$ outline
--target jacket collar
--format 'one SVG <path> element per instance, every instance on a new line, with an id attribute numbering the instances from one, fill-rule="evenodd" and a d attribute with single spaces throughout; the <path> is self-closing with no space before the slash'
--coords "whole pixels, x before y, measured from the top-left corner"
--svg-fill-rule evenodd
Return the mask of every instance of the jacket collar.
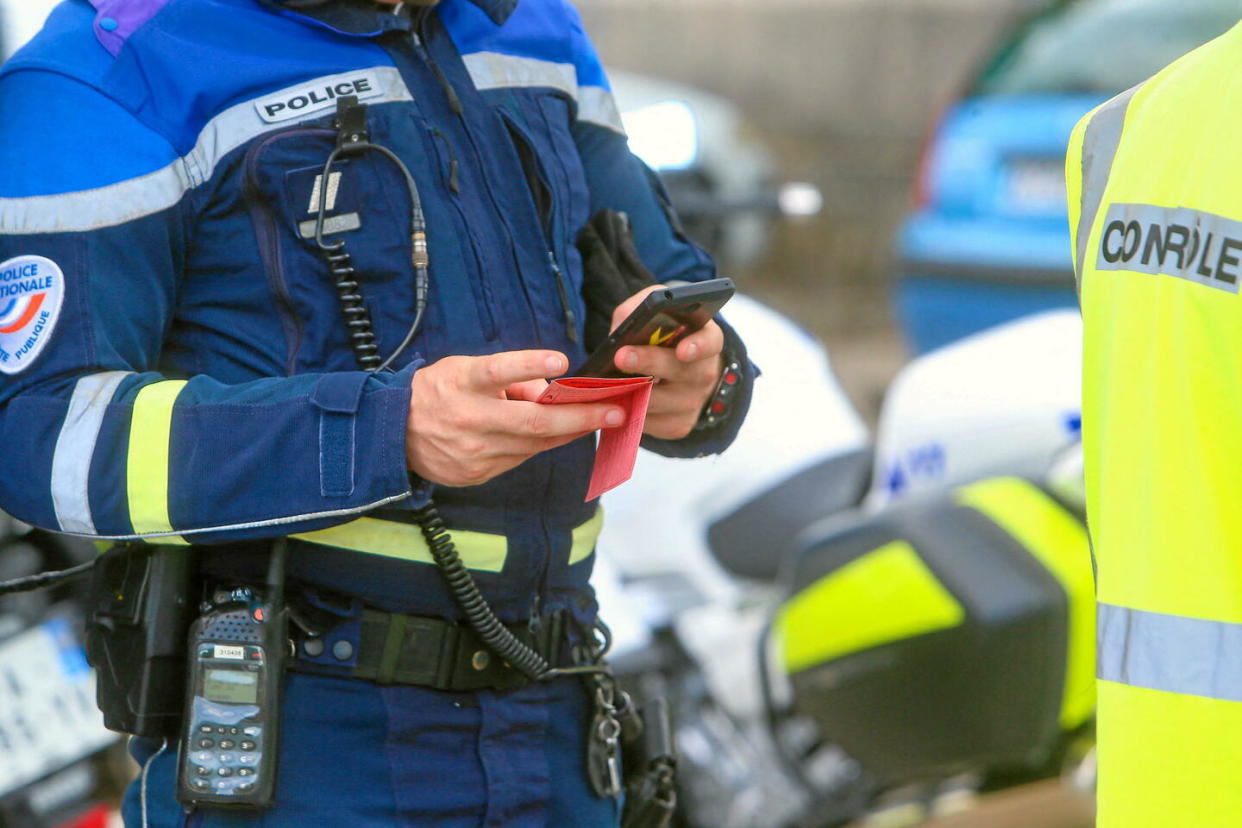
<path id="1" fill-rule="evenodd" d="M 374 25 L 377 17 L 368 7 L 369 3 L 346 0 L 258 0 L 264 4 L 277 7 L 286 12 L 309 18 L 321 24 L 347 34 L 370 35 L 389 27 Z M 503 25 L 513 13 L 520 0 L 468 0 L 485 12 L 496 25 Z M 456 0 L 441 0 L 446 3 Z"/>
<path id="2" fill-rule="evenodd" d="M 488 15 L 491 20 L 498 25 L 503 25 L 515 10 L 519 0 L 470 0 Z"/>

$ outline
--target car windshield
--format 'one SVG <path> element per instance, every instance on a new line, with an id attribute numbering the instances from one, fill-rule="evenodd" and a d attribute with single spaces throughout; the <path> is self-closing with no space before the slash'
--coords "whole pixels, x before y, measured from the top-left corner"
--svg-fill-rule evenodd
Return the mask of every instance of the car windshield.
<path id="1" fill-rule="evenodd" d="M 1055 10 L 1039 16 L 1004 47 L 976 83 L 975 94 L 1014 95 L 1073 92 L 1115 94 L 1142 81 L 1178 57 L 1229 29 L 1242 18 L 1242 0 L 1082 0 L 1059 4 Z"/>

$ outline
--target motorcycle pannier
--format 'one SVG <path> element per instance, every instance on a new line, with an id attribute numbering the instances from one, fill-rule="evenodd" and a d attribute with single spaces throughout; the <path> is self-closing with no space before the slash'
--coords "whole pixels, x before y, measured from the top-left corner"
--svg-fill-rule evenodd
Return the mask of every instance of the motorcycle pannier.
<path id="1" fill-rule="evenodd" d="M 1090 721 L 1094 705 L 1094 599 L 1090 555 L 1082 521 L 1037 486 L 1017 478 L 997 478 L 894 509 L 811 539 L 792 566 L 792 591 L 773 622 L 773 644 L 792 683 L 794 713 L 815 720 L 824 738 L 839 745 L 873 775 L 891 782 L 983 769 L 1028 769 L 1047 763 L 1065 735 Z"/>

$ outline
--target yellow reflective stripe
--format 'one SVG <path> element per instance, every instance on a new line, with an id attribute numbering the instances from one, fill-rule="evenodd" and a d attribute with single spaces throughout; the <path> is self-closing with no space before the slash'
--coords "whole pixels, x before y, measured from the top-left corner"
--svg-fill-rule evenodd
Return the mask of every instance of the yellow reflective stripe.
<path id="1" fill-rule="evenodd" d="M 335 527 L 291 536 L 296 539 L 312 543 L 419 563 L 435 564 L 419 527 L 412 524 L 365 517 Z M 506 536 L 463 530 L 452 530 L 451 535 L 461 559 L 470 570 L 502 572 L 507 558 L 508 544 Z M 597 509 L 593 517 L 572 531 L 572 542 L 569 563 L 574 564 L 591 556 L 603 525 L 603 509 Z"/>
<path id="2" fill-rule="evenodd" d="M 602 507 L 597 507 L 595 514 L 590 520 L 580 525 L 572 531 L 572 542 L 569 563 L 571 565 L 584 561 L 591 555 L 595 548 L 597 540 L 602 530 L 604 522 L 604 513 Z"/>
<path id="3" fill-rule="evenodd" d="M 1087 721 L 1093 714 L 1096 700 L 1095 659 L 1096 614 L 1094 581 L 1087 534 L 1083 524 L 1032 483 L 1018 478 L 998 478 L 971 485 L 957 492 L 959 502 L 982 513 L 1010 534 L 1057 579 L 1066 593 L 1068 609 L 1068 646 L 1065 683 L 1060 718 L 1063 728 L 1074 728 Z"/>
<path id="4" fill-rule="evenodd" d="M 127 459 L 127 487 L 129 511 L 134 533 L 141 535 L 172 532 L 168 509 L 168 496 L 171 422 L 174 404 L 186 381 L 159 381 L 140 389 L 133 405 Z M 167 538 L 160 542 L 177 543 L 177 539 Z"/>
<path id="5" fill-rule="evenodd" d="M 866 554 L 812 584 L 789 601 L 778 614 L 775 627 L 786 669 L 792 673 L 853 652 L 960 625 L 966 617 L 963 608 L 935 577 L 908 542 L 896 540 Z"/>
<path id="6" fill-rule="evenodd" d="M 365 517 L 341 525 L 322 530 L 292 535 L 293 538 L 317 544 L 341 548 L 363 553 L 421 563 L 434 564 L 434 560 L 418 526 L 411 524 Z M 506 536 L 453 529 L 451 533 L 457 551 L 468 569 L 491 572 L 502 572 L 507 556 L 508 542 Z"/>

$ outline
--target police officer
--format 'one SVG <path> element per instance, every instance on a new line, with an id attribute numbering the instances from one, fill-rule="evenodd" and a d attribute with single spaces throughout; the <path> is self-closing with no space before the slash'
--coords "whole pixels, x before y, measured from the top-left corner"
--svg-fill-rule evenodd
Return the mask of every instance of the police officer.
<path id="1" fill-rule="evenodd" d="M 276 805 L 262 815 L 201 810 L 186 818 L 173 799 L 176 747 L 139 741 L 133 749 L 144 771 L 126 801 L 127 825 L 599 826 L 616 824 L 619 802 L 593 793 L 583 768 L 591 706 L 577 679 L 530 683 L 476 646 L 411 514 L 434 499 L 481 591 L 499 618 L 558 660 L 591 640 L 596 608 L 588 582 L 601 513 L 585 496 L 596 430 L 624 419 L 615 404 L 536 406 L 545 382 L 584 358 L 582 263 L 574 238 L 605 207 L 628 214 L 638 254 L 659 279 L 694 281 L 714 276 L 709 259 L 679 232 L 659 184 L 629 152 L 603 69 L 566 0 L 450 0 L 397 4 L 354 0 L 66 0 L 39 35 L 0 71 L 0 424 L 11 470 L 0 479 L 0 507 L 34 524 L 83 536 L 194 545 L 205 577 L 225 582 L 259 580 L 274 537 L 287 537 L 298 652 L 287 676 Z M 643 442 L 666 456 L 696 457 L 725 449 L 744 416 L 752 374 L 736 336 L 714 323 L 670 350 L 623 348 L 618 367 L 658 377 Z M 425 317 L 412 341 L 405 341 L 422 297 L 411 270 L 414 188 L 421 200 L 431 258 Z M 387 151 L 346 155 L 325 174 L 325 159 L 342 140 L 340 99 L 353 97 L 353 125 Z M 727 364 L 738 366 L 731 407 L 703 418 Z M 371 344 L 385 370 L 359 370 L 359 345 Z M 350 271 L 329 260 L 324 239 L 345 244 Z"/>
<path id="2" fill-rule="evenodd" d="M 1099 824 L 1103 828 L 1242 825 L 1242 603 L 1242 513 L 1235 501 L 1242 462 L 1242 309 L 1238 290 L 1242 270 L 1242 169 L 1236 148 L 1242 131 L 1242 95 L 1235 84 L 1242 75 L 1242 28 L 1235 28 L 1090 113 L 1074 131 L 1067 162 L 1072 233 L 1084 324 L 1083 430 L 1088 518 L 1098 570 Z"/>

